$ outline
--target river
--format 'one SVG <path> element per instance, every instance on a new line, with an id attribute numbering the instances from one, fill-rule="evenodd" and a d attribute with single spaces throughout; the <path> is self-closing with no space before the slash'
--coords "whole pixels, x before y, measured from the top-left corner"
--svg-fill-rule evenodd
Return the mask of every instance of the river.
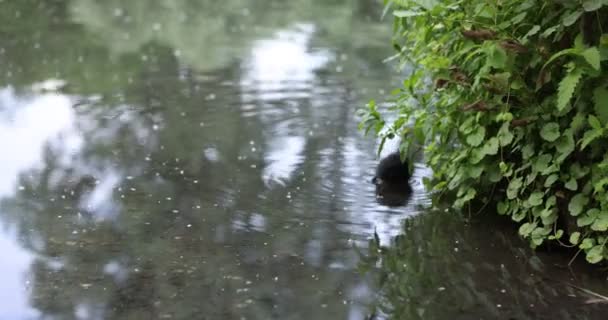
<path id="1" fill-rule="evenodd" d="M 104 0 L 0 1 L 0 148 L 2 155 L 0 170 L 0 319 L 339 319 L 400 318 L 443 319 L 457 310 L 466 319 L 493 319 L 499 315 L 530 315 L 530 305 L 549 306 L 568 317 L 575 304 L 578 316 L 599 310 L 598 303 L 586 308 L 581 301 L 590 298 L 564 281 L 596 291 L 606 287 L 591 276 L 575 282 L 562 269 L 544 285 L 538 285 L 540 276 L 520 277 L 547 265 L 519 243 L 497 239 L 495 233 L 471 232 L 462 220 L 427 212 L 430 200 L 421 183 L 431 172 L 419 163 L 411 181 L 413 191 L 404 207 L 387 207 L 378 202 L 371 181 L 377 161 L 377 140 L 358 131 L 355 112 L 373 98 L 384 102 L 403 77 L 394 64 L 382 62 L 392 54 L 390 19 L 380 20 L 382 5 L 366 0 L 225 0 L 221 1 L 161 0 L 135 1 Z M 413 249 L 396 260 L 416 266 L 416 273 L 399 271 L 395 283 L 411 283 L 397 292 L 378 283 L 378 276 L 396 271 L 389 266 L 364 261 L 373 235 L 396 252 L 404 244 Z M 393 314 L 372 309 L 379 302 L 408 307 Z M 493 248 L 479 251 L 479 243 Z M 455 288 L 466 288 L 467 296 Z"/>

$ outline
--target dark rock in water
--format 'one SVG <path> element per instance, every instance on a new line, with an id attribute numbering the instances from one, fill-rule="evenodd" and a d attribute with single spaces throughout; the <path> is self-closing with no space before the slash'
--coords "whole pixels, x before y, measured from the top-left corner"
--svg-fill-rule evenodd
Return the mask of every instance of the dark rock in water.
<path id="1" fill-rule="evenodd" d="M 376 187 L 375 193 L 377 202 L 382 205 L 393 207 L 406 205 L 412 190 L 409 181 L 410 176 L 408 163 L 401 161 L 399 152 L 395 152 L 381 160 L 376 170 L 376 174 L 372 181 Z"/>

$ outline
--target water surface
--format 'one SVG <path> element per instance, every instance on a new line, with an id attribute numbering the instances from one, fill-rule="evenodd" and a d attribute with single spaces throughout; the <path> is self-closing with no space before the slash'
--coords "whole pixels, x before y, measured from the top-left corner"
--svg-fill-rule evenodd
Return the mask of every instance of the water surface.
<path id="1" fill-rule="evenodd" d="M 371 179 L 376 162 L 376 141 L 359 133 L 354 111 L 372 98 L 385 99 L 385 89 L 398 86 L 401 75 L 382 60 L 390 55 L 390 23 L 379 21 L 382 7 L 372 1 L 313 0 L 273 1 L 234 0 L 214 1 L 160 0 L 151 1 L 28 0 L 0 2 L 0 151 L 0 253 L 0 319 L 367 319 L 375 302 L 408 296 L 408 305 L 453 305 L 428 293 L 424 275 L 412 279 L 424 283 L 414 291 L 391 292 L 379 289 L 374 279 L 379 269 L 362 276 L 356 246 L 364 252 L 374 232 L 385 245 L 404 233 L 415 240 L 411 248 L 427 243 L 442 250 L 452 250 L 454 233 L 435 234 L 437 223 L 433 215 L 422 215 L 419 227 L 402 229 L 403 219 L 420 214 L 429 202 L 419 180 L 430 172 L 418 164 L 412 183 L 414 191 L 405 207 L 390 208 L 377 204 Z M 472 277 L 492 286 L 498 278 L 475 272 L 483 257 L 467 254 L 446 265 L 457 280 Z M 440 265 L 426 255 L 403 257 L 412 263 Z M 489 319 L 496 314 L 484 308 L 463 313 Z M 506 250 L 501 259 L 514 262 L 513 255 Z M 414 312 L 414 317 L 433 319 L 428 313 Z M 482 240 L 507 248 L 492 238 L 483 236 Z M 546 300 L 559 304 L 562 293 Z M 469 270 L 456 268 L 471 259 Z M 485 293 L 487 286 L 471 290 Z M 405 311 L 395 317 L 411 316 Z"/>

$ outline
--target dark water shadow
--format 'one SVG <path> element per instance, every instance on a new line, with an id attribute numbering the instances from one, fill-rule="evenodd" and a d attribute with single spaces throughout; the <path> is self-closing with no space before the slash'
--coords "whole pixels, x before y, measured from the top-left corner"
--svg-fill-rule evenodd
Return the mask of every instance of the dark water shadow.
<path id="1" fill-rule="evenodd" d="M 371 250 L 363 265 L 371 268 L 379 262 L 379 302 L 376 319 L 510 319 L 603 319 L 608 309 L 608 305 L 597 302 L 594 296 L 585 292 L 582 288 L 604 295 L 608 292 L 605 271 L 591 268 L 584 263 L 576 263 L 568 268 L 569 255 L 562 252 L 532 252 L 524 242 L 513 235 L 517 233 L 511 223 L 488 215 L 475 218 L 472 222 L 467 222 L 453 213 L 432 211 L 407 220 L 403 234 L 393 238 L 391 243 Z"/>

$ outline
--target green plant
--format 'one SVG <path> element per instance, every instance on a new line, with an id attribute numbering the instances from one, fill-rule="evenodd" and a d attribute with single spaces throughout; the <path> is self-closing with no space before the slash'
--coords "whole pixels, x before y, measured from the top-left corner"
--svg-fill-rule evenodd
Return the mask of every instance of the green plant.
<path id="1" fill-rule="evenodd" d="M 566 246 L 576 246 L 585 253 L 589 262 L 596 263 L 608 258 L 608 197 L 605 190 L 608 185 L 608 75 L 605 71 L 608 55 L 608 1 L 504 0 L 395 0 L 386 2 L 394 17 L 394 46 L 402 64 L 413 68 L 402 87 L 394 91 L 397 120 L 388 124 L 372 101 L 362 113 L 361 128 L 380 135 L 383 141 L 396 135 L 404 137 L 401 149 L 404 155 L 412 141 L 424 145 L 425 160 L 435 173 L 425 183 L 437 196 L 453 194 L 456 208 L 465 208 L 475 202 L 494 205 L 499 214 L 509 216 L 520 225 L 519 233 L 535 247 L 547 240 L 554 240 Z"/>

